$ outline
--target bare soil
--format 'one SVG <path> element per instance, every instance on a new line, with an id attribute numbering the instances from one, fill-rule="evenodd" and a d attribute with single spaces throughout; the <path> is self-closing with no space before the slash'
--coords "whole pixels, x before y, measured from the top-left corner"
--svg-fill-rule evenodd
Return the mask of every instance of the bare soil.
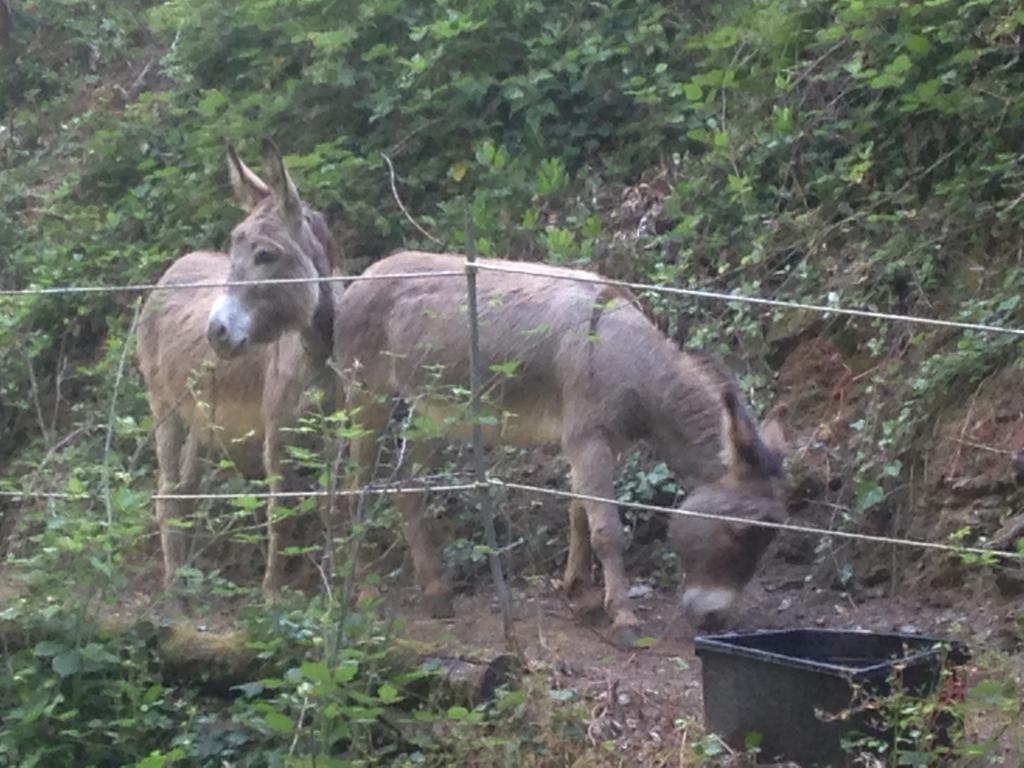
<path id="1" fill-rule="evenodd" d="M 549 586 L 514 590 L 515 636 L 532 669 L 549 673 L 551 690 L 571 691 L 571 696 L 587 705 L 592 715 L 587 735 L 595 745 L 614 740 L 614 752 L 636 765 L 686 765 L 682 749 L 702 723 L 701 665 L 694 653 L 692 629 L 676 614 L 676 600 L 670 591 L 639 588 L 635 606 L 654 645 L 634 651 L 618 650 L 607 635 L 607 627 L 589 625 L 574 618 L 569 602 Z M 977 666 L 991 667 L 993 654 L 1000 654 L 999 673 L 1024 681 L 1024 657 L 1019 654 L 1019 607 L 1011 599 L 969 599 L 962 593 L 930 604 L 910 596 L 896 595 L 857 600 L 847 592 L 810 586 L 804 578 L 806 569 L 776 564 L 748 587 L 733 630 L 808 627 L 848 628 L 913 633 L 965 641 L 975 656 L 974 678 L 982 674 Z M 501 616 L 492 589 L 482 589 L 475 594 L 461 596 L 456 603 L 457 619 L 446 621 L 431 619 L 418 609 L 411 590 L 391 598 L 388 607 L 406 619 L 405 637 L 445 648 L 447 652 L 486 656 L 505 651 Z"/>

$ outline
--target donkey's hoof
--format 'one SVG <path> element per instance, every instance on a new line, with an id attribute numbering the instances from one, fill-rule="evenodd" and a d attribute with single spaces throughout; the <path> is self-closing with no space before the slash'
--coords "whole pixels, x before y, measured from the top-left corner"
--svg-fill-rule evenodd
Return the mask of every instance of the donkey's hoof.
<path id="1" fill-rule="evenodd" d="M 581 577 L 565 577 L 559 586 L 564 595 L 571 600 L 577 600 L 587 596 L 594 588 L 592 581 Z"/>
<path id="2" fill-rule="evenodd" d="M 598 593 L 592 592 L 582 596 L 577 602 L 573 612 L 576 619 L 579 623 L 588 626 L 598 626 L 607 620 L 602 596 Z"/>
<path id="3" fill-rule="evenodd" d="M 631 626 L 613 627 L 613 642 L 620 650 L 636 650 L 639 646 L 640 634 L 636 627 Z"/>
<path id="4" fill-rule="evenodd" d="M 190 602 L 185 595 L 177 594 L 168 594 L 165 602 L 167 614 L 176 618 L 189 617 L 192 613 Z"/>
<path id="5" fill-rule="evenodd" d="M 267 605 L 272 605 L 280 601 L 281 595 L 281 589 L 275 585 L 269 585 L 264 583 L 261 589 L 264 601 Z"/>
<path id="6" fill-rule="evenodd" d="M 437 594 L 433 595 L 425 594 L 423 597 L 423 604 L 431 617 L 437 619 L 450 619 L 455 617 L 455 612 L 452 597 L 448 594 Z"/>

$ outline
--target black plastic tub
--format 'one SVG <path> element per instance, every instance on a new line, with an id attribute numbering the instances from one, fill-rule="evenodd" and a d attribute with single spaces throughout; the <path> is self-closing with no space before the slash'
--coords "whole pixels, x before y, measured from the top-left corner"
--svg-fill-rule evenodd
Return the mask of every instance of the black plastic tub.
<path id="1" fill-rule="evenodd" d="M 802 766 L 847 766 L 847 757 L 841 746 L 842 737 L 858 733 L 885 738 L 886 734 L 867 712 L 849 712 L 865 695 L 878 696 L 887 694 L 897 665 L 902 689 L 912 696 L 925 696 L 936 689 L 944 664 L 964 664 L 968 655 L 962 645 L 923 636 L 819 629 L 796 629 L 701 636 L 694 639 L 696 651 L 702 662 L 705 726 L 735 748 L 744 749 L 748 733 L 759 733 L 762 758 L 791 760 Z M 827 717 L 848 711 L 844 719 Z"/>

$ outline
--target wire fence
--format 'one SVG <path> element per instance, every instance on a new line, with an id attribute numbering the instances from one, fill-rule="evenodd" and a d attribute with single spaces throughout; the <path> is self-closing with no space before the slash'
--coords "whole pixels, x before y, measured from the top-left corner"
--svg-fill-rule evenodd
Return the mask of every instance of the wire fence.
<path id="1" fill-rule="evenodd" d="M 424 482 L 422 478 L 387 484 L 368 484 L 357 489 L 330 491 L 303 491 L 224 493 L 153 494 L 148 497 L 152 500 L 177 501 L 228 501 L 242 499 L 265 500 L 278 499 L 334 498 L 433 493 L 460 493 L 494 488 L 517 491 L 575 501 L 586 501 L 617 506 L 626 509 L 680 517 L 718 521 L 795 533 L 944 552 L 957 555 L 979 555 L 1004 560 L 1023 560 L 1021 552 L 886 536 L 706 512 L 684 507 L 668 507 L 515 482 L 488 476 L 484 482 L 459 483 L 455 484 Z M 0 491 L 0 497 L 16 500 L 50 499 L 66 501 L 97 501 L 97 494 L 83 493 Z"/>
<path id="2" fill-rule="evenodd" d="M 148 496 L 152 501 L 219 501 L 245 499 L 262 500 L 279 499 L 333 498 L 406 494 L 421 494 L 425 492 L 454 492 L 475 490 L 479 487 L 479 483 L 432 483 L 416 477 L 412 482 L 377 484 L 371 483 L 356 489 L 334 490 L 319 490 L 264 492 L 218 493 L 155 493 Z M 9 491 L 0 491 L 0 497 L 16 500 L 30 500 L 95 501 L 99 498 L 96 494 L 83 492 Z"/>
<path id="3" fill-rule="evenodd" d="M 737 302 L 778 309 L 787 309 L 978 332 L 1006 334 L 1024 338 L 1024 330 L 997 325 L 893 313 L 828 304 L 813 304 L 733 294 L 716 291 L 610 279 L 596 274 L 571 270 L 534 268 L 527 264 L 475 260 L 471 250 L 461 269 L 287 279 L 100 286 L 35 287 L 0 290 L 0 296 L 17 297 L 226 288 L 254 285 L 283 285 L 314 282 L 351 283 L 362 281 L 455 278 L 467 280 L 467 292 L 475 291 L 474 276 L 481 271 L 610 286 L 720 302 Z M 1023 560 L 1022 553 L 997 549 L 870 534 L 782 522 L 725 516 L 693 509 L 656 506 L 508 481 L 490 476 L 478 465 L 475 482 L 451 482 L 455 475 L 421 478 L 416 482 L 369 484 L 357 489 L 291 492 L 152 494 L 153 500 L 228 500 L 243 497 L 259 499 L 311 498 L 446 492 L 461 493 L 496 488 L 561 498 L 566 500 L 606 504 L 659 514 L 708 519 L 767 528 L 788 532 L 955 554 L 969 554 L 1003 560 Z M 3 490 L 0 497 L 16 501 L 36 499 L 79 500 L 97 497 L 85 494 Z M 471 301 L 471 321 L 475 321 L 475 302 Z M 476 375 L 472 390 L 477 394 L 479 383 Z"/>
<path id="4" fill-rule="evenodd" d="M 837 315 L 979 332 L 1003 334 L 1024 337 L 1024 329 L 981 323 L 888 312 L 830 304 L 814 304 L 693 288 L 619 280 L 576 270 L 539 270 L 526 264 L 477 261 L 472 268 L 483 271 L 531 276 L 547 279 L 621 287 L 633 290 L 717 301 L 741 303 L 778 309 L 800 310 L 827 315 Z M 240 281 L 129 284 L 109 286 L 61 286 L 0 289 L 0 297 L 26 297 L 83 294 L 149 292 L 174 290 L 228 288 L 256 285 L 282 285 L 316 283 L 348 283 L 406 279 L 466 278 L 466 270 L 438 270 L 383 274 L 344 275 Z"/>
<path id="5" fill-rule="evenodd" d="M 465 272 L 461 270 L 439 270 L 431 272 L 322 276 L 303 278 L 282 278 L 244 281 L 202 281 L 198 282 L 130 284 L 111 286 L 72 286 L 32 287 L 17 289 L 0 289 L 0 297 L 23 297 L 86 294 L 149 292 L 181 290 L 214 289 L 260 285 L 288 285 L 318 283 L 348 283 L 405 279 L 431 279 L 451 277 L 465 277 Z"/>
<path id="6" fill-rule="evenodd" d="M 511 265 L 482 262 L 476 267 L 482 270 L 512 274 L 532 275 L 577 282 L 599 284 L 687 297 L 748 304 L 775 308 L 808 311 L 823 314 L 841 315 L 956 329 L 1024 336 L 1024 329 L 1009 328 L 990 324 L 951 320 L 830 305 L 821 305 L 772 299 L 706 290 L 616 280 L 593 274 L 563 272 L 551 273 Z"/>

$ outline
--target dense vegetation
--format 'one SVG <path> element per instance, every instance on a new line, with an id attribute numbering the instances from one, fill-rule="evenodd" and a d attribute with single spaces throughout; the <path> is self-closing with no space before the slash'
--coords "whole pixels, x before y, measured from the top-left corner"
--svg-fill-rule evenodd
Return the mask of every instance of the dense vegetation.
<path id="1" fill-rule="evenodd" d="M 30 0 L 13 3 L 10 38 L 0 48 L 0 288 L 148 283 L 183 250 L 222 245 L 238 213 L 227 193 L 222 150 L 229 139 L 254 161 L 258 137 L 275 136 L 304 195 L 329 214 L 353 270 L 398 246 L 461 248 L 467 211 L 472 215 L 483 253 L 591 266 L 618 277 L 761 296 L 1023 327 L 1024 157 L 1024 12 L 1014 0 L 732 0 L 723 3 L 524 0 L 418 3 L 389 0 Z M 386 661 L 390 631 L 375 624 L 372 610 L 347 617 L 343 660 L 325 654 L 321 641 L 340 654 L 320 606 L 257 620 L 250 628 L 282 670 L 295 658 L 292 676 L 273 680 L 278 696 L 235 702 L 236 729 L 213 727 L 225 714 L 160 683 L 145 636 L 110 638 L 84 619 L 138 570 L 138 540 L 148 528 L 153 460 L 145 440 L 152 426 L 127 342 L 137 297 L 129 292 L 0 298 L 0 478 L 5 487 L 90 495 L 32 505 L 0 501 L 0 534 L 21 514 L 12 567 L 26 580 L 25 598 L 0 609 L 0 621 L 23 622 L 26 637 L 54 638 L 5 654 L 10 678 L 0 685 L 0 764 L 31 765 L 299 764 L 297 754 L 367 757 L 381 745 L 379 714 L 403 694 Z M 840 455 L 842 483 L 826 489 L 851 527 L 864 523 L 930 536 L 982 542 L 997 528 L 941 529 L 915 494 L 938 418 L 1004 369 L 1019 370 L 1020 337 L 651 296 L 649 306 L 694 346 L 730 356 L 759 408 L 776 399 L 774 372 L 807 339 L 825 339 L 843 354 L 861 403 L 836 425 L 796 412 L 797 428 Z M 426 739 L 373 759 L 428 759 L 437 742 Z M 384 156 L 394 165 L 400 199 L 436 243 L 414 228 L 396 205 Z M 311 702 L 319 718 L 300 741 L 295 719 Z M 506 717 L 521 717 L 522 700 L 508 697 L 496 705 Z M 198 590 L 231 589 L 197 574 Z M 455 709 L 452 729 L 478 715 Z"/>

